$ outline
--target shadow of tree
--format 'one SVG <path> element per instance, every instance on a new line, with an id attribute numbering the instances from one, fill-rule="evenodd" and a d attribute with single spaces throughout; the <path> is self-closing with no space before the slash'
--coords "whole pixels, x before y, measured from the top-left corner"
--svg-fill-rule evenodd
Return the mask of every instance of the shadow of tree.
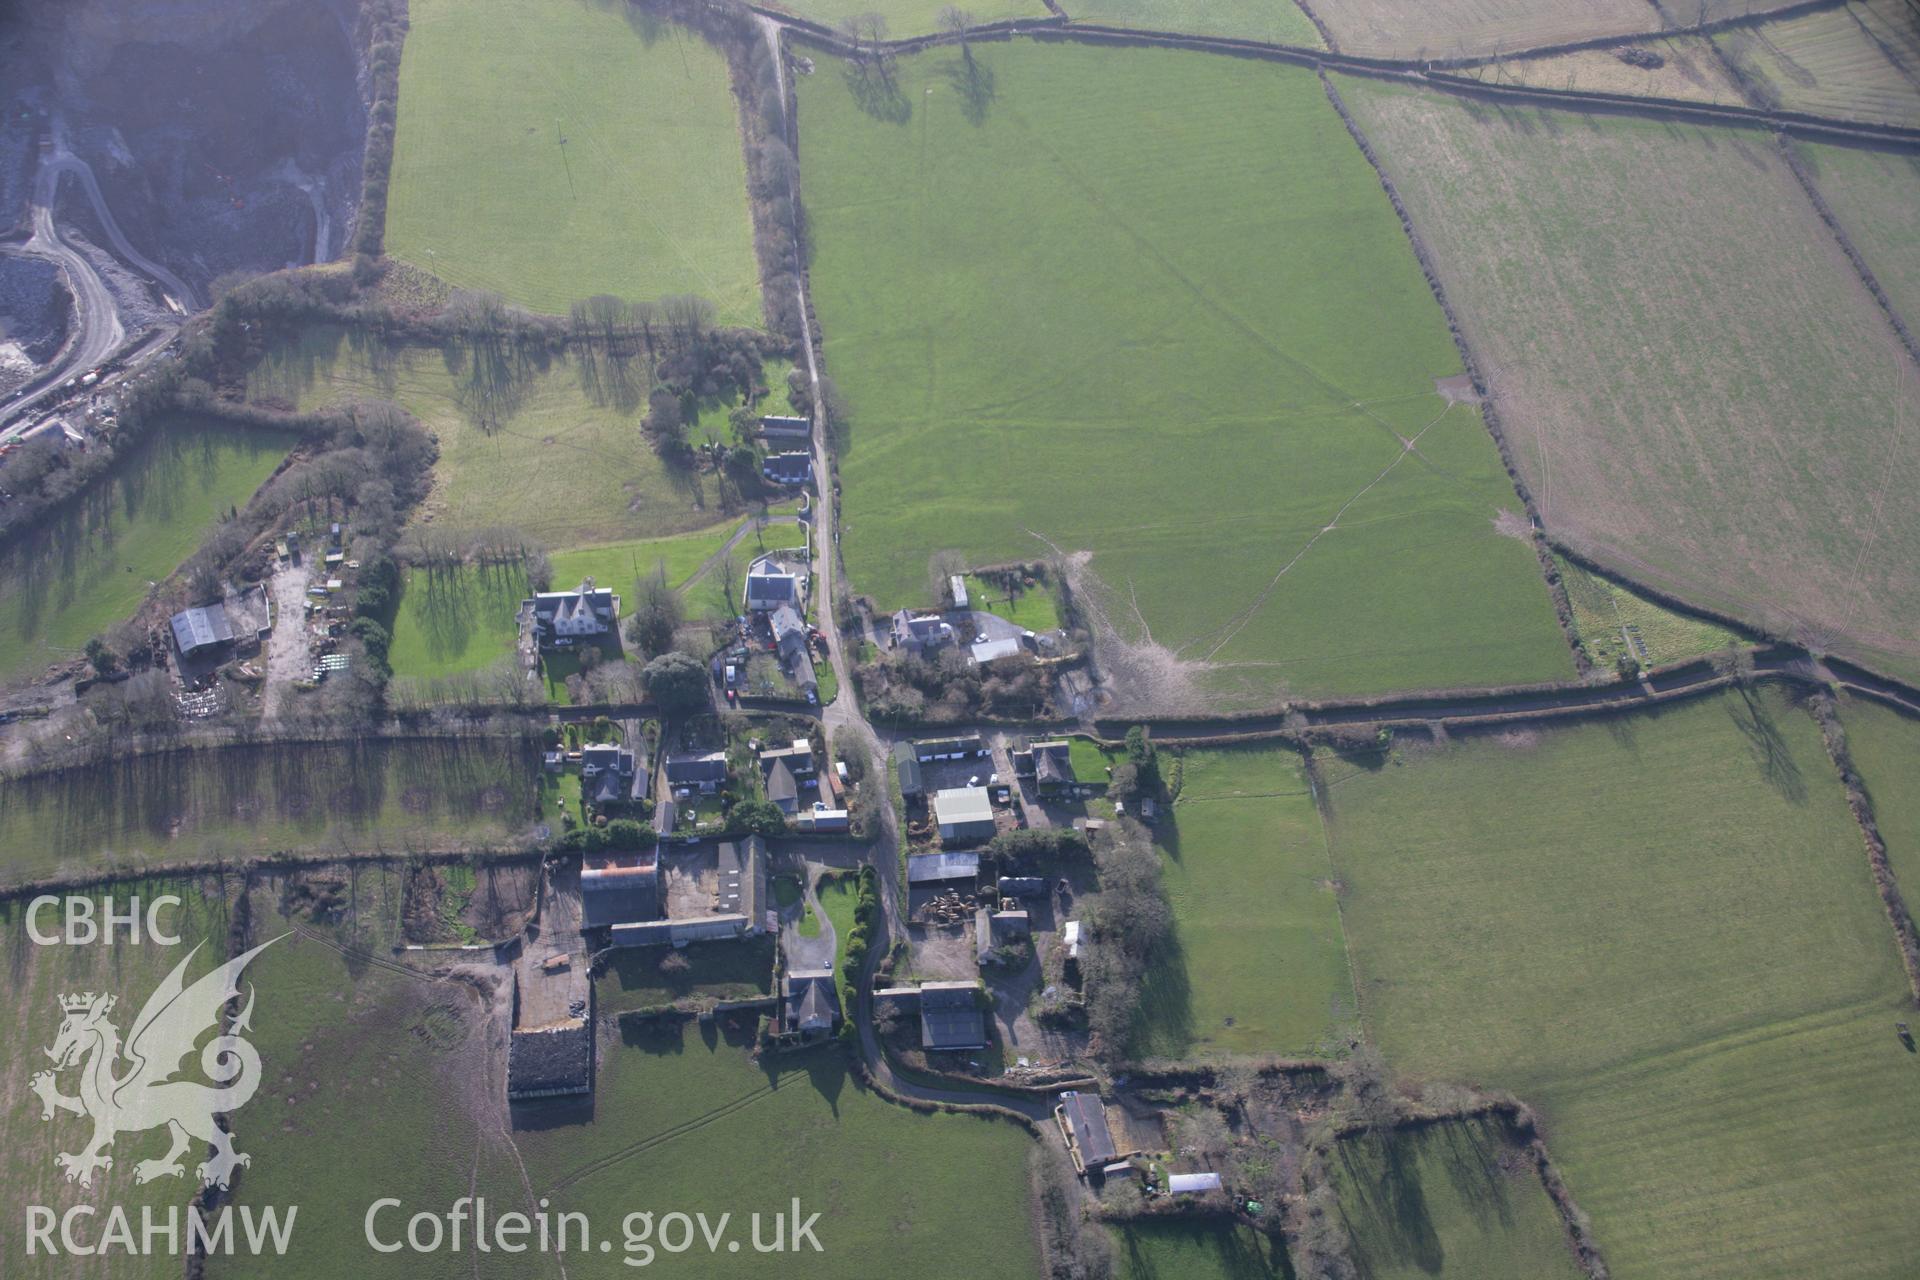
<path id="1" fill-rule="evenodd" d="M 901 90 L 892 70 L 875 59 L 866 59 L 859 62 L 850 62 L 843 67 L 843 75 L 849 91 L 860 109 L 877 120 L 898 125 L 905 125 L 912 117 L 912 105 Z"/>
<path id="2" fill-rule="evenodd" d="M 970 46 L 961 45 L 961 57 L 944 62 L 939 69 L 959 97 L 963 117 L 972 125 L 979 126 L 984 122 L 989 107 L 996 98 L 996 82 L 993 70 L 975 57 Z"/>
<path id="3" fill-rule="evenodd" d="M 1767 709 L 1745 685 L 1736 687 L 1740 698 L 1727 701 L 1728 712 L 1736 727 L 1747 740 L 1763 778 L 1791 804 L 1798 805 L 1804 803 L 1807 793 L 1804 777 L 1784 737 Z"/>

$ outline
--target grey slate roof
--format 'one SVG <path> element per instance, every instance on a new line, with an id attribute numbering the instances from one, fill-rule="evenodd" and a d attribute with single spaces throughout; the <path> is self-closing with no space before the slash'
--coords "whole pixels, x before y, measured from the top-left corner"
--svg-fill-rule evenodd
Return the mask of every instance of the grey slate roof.
<path id="1" fill-rule="evenodd" d="M 788 972 L 785 979 L 786 1030 L 802 1032 L 831 1031 L 839 1011 L 833 973 L 827 969 Z"/>
<path id="2" fill-rule="evenodd" d="M 592 928 L 655 920 L 662 917 L 658 864 L 653 854 L 588 855 L 584 861 L 581 876 L 583 927 Z"/>
<path id="3" fill-rule="evenodd" d="M 1100 1165 L 1115 1158 L 1116 1149 L 1106 1117 L 1104 1104 L 1098 1094 L 1073 1091 L 1061 1095 L 1061 1101 L 1067 1122 L 1076 1142 L 1083 1165 L 1090 1167 Z"/>
<path id="4" fill-rule="evenodd" d="M 984 1013 L 979 1006 L 980 986 L 972 982 L 929 982 L 920 986 L 920 1011 L 923 1049 L 967 1049 L 983 1047 L 987 1042 Z"/>
<path id="5" fill-rule="evenodd" d="M 977 879 L 979 868 L 979 855 L 975 853 L 937 853 L 910 856 L 908 860 L 908 884 L 932 883 L 960 879 Z"/>
<path id="6" fill-rule="evenodd" d="M 182 654 L 189 654 L 199 649 L 233 641 L 234 635 L 224 604 L 214 604 L 184 610 L 172 616 L 171 626 L 176 646 Z"/>

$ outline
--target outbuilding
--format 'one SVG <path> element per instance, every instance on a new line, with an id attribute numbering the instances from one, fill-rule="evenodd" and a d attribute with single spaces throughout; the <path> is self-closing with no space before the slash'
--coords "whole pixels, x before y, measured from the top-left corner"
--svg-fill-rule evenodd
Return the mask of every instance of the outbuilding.
<path id="1" fill-rule="evenodd" d="M 934 811 L 940 837 L 944 843 L 957 844 L 977 843 L 994 837 L 996 827 L 991 802 L 986 790 L 980 787 L 962 787 L 937 791 L 934 801 Z"/>

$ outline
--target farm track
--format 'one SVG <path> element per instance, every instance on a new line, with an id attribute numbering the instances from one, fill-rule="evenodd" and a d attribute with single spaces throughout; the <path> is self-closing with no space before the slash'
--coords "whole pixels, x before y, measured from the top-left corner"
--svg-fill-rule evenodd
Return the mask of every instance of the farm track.
<path id="1" fill-rule="evenodd" d="M 1170 48 L 1270 61 L 1425 85 L 1453 95 L 1561 109 L 1710 124 L 1759 127 L 1821 141 L 1920 150 L 1920 128 L 1871 124 L 1811 113 L 1693 102 L 1680 99 L 1488 82 L 1453 71 L 1493 65 L 1503 61 L 1603 49 L 1636 39 L 1701 36 L 1841 7 L 1845 0 L 1808 0 L 1805 4 L 1705 23 L 1447 59 L 1387 58 L 1270 42 L 1065 22 L 1055 19 L 993 23 L 967 30 L 965 40 L 1027 40 Z M 750 6 L 761 19 L 842 57 L 854 54 L 854 47 L 839 33 L 820 24 L 761 6 Z M 890 53 L 906 54 L 960 42 L 963 36 L 945 33 L 882 43 Z"/>

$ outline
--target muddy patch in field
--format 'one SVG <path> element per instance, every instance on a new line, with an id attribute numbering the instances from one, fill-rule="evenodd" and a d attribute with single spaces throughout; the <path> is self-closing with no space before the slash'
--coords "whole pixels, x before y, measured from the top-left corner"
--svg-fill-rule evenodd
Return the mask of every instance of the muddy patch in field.
<path id="1" fill-rule="evenodd" d="M 1530 522 L 1524 515 L 1502 508 L 1494 517 L 1492 522 L 1496 532 L 1505 536 L 1528 542 L 1532 541 L 1532 528 Z"/>
<path id="2" fill-rule="evenodd" d="M 1475 388 L 1471 377 L 1464 373 L 1434 380 L 1435 390 L 1451 405 L 1462 404 L 1477 405 L 1482 403 L 1482 398 Z"/>

